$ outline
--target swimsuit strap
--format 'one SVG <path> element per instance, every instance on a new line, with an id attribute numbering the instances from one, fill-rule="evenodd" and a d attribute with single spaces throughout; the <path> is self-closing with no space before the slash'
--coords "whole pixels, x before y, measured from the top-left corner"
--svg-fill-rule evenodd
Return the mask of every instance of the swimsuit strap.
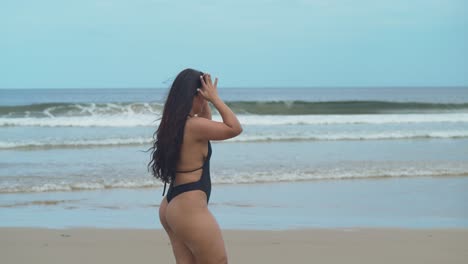
<path id="1" fill-rule="evenodd" d="M 166 181 L 164 184 L 164 188 L 162 196 L 164 196 L 166 189 L 166 183 L 167 185 Z"/>
<path id="2" fill-rule="evenodd" d="M 203 165 L 200 167 L 192 170 L 182 171 L 175 171 L 178 173 L 186 173 L 191 172 L 202 169 L 204 165 Z"/>

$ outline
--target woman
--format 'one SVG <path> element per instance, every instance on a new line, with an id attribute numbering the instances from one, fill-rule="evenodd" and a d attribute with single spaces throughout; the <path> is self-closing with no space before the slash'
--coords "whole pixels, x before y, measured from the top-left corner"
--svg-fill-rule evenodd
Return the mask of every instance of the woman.
<path id="1" fill-rule="evenodd" d="M 150 163 L 153 175 L 162 180 L 165 184 L 163 195 L 166 188 L 166 183 L 170 183 L 167 195 L 161 202 L 159 212 L 160 221 L 170 239 L 177 264 L 196 263 L 200 264 L 217 263 L 227 263 L 227 255 L 221 232 L 218 223 L 207 207 L 209 201 L 211 189 L 211 182 L 209 170 L 209 163 L 211 155 L 211 145 L 210 140 L 224 140 L 237 136 L 242 132 L 242 128 L 237 118 L 230 108 L 220 98 L 217 91 L 217 77 L 213 84 L 210 75 L 191 69 L 184 69 L 175 79 L 169 92 L 164 108 L 160 124 L 155 133 L 156 137 Z M 208 101 L 214 105 L 222 117 L 223 122 L 211 121 L 211 112 Z"/>

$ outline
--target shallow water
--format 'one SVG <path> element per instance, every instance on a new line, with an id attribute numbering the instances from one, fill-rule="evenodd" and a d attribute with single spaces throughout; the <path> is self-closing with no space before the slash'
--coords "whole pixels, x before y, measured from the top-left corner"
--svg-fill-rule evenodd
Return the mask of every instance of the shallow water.
<path id="1" fill-rule="evenodd" d="M 368 227 L 443 228 L 468 227 L 467 193 L 468 177 L 449 177 L 443 178 L 420 177 L 414 178 L 359 179 L 351 180 L 326 180 L 279 183 L 214 185 L 209 207 L 223 229 L 255 229 L 259 230 L 322 227 Z M 158 207 L 161 200 L 162 188 L 148 188 L 146 189 L 118 189 L 91 191 L 18 194 L 5 194 L 0 197 L 1 226 L 23 226 L 57 228 L 81 227 L 124 228 L 161 228 L 158 217 Z"/>

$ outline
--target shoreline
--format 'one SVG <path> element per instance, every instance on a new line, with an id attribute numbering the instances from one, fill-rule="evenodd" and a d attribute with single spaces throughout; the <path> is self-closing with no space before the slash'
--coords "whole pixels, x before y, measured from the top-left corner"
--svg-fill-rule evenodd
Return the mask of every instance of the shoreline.
<path id="1" fill-rule="evenodd" d="M 272 183 L 264 184 L 220 185 L 213 189 L 209 208 L 223 229 L 248 230 L 289 230 L 299 228 L 354 228 L 359 227 L 382 228 L 468 228 L 468 213 L 464 202 L 467 198 L 468 177 L 436 178 L 389 178 L 385 180 L 358 180 Z M 25 194 L 9 194 L 2 197 L 0 212 L 2 219 L 0 226 L 7 227 L 66 228 L 84 228 L 88 227 L 146 229 L 161 228 L 158 216 L 158 206 L 162 198 L 161 193 L 151 187 L 146 189 L 119 189 L 96 191 Z"/>
<path id="2" fill-rule="evenodd" d="M 355 228 L 310 228 L 286 230 L 244 230 L 222 229 L 230 263 L 322 263 L 464 263 L 468 257 L 468 228 L 387 228 L 357 227 Z M 38 228 L 0 227 L 0 260 L 5 263 L 109 263 L 113 264 L 135 262 L 175 263 L 169 239 L 162 229 L 138 229 L 68 228 L 64 229 Z"/>

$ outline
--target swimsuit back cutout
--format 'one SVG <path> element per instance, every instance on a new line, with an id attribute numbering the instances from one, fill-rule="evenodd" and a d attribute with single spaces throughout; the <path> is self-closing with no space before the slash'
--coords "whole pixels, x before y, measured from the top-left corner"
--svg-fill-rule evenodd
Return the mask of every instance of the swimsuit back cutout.
<path id="1" fill-rule="evenodd" d="M 171 182 L 167 193 L 167 199 L 168 203 L 175 197 L 180 194 L 186 192 L 194 190 L 201 190 L 205 192 L 207 197 L 207 204 L 209 201 L 211 190 L 210 165 L 209 167 L 212 150 L 210 141 L 208 141 L 208 153 L 202 166 L 196 169 L 188 171 L 176 171 L 183 173 L 188 172 L 192 172 L 201 169 L 203 169 L 200 179 L 198 181 L 181 184 L 174 186 L 174 182 Z M 166 182 L 165 184 L 163 194 L 164 197 L 166 186 Z"/>

